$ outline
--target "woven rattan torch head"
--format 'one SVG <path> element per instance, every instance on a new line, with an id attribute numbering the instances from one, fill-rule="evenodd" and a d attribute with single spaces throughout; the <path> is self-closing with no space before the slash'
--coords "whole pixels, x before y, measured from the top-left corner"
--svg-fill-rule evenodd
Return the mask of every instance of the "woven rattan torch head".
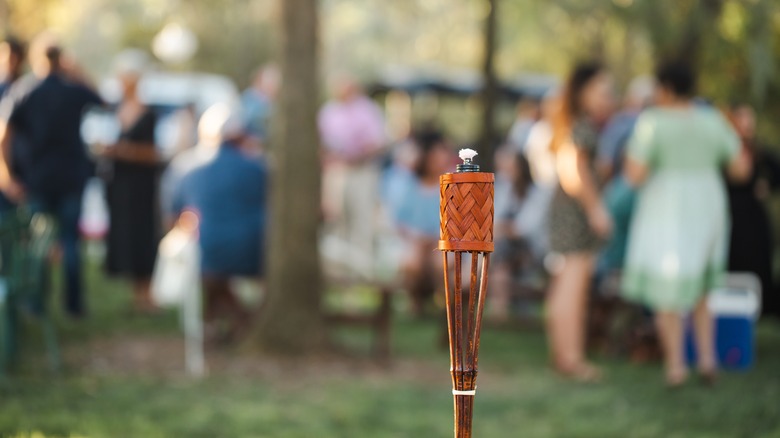
<path id="1" fill-rule="evenodd" d="M 470 150 L 463 150 L 461 156 L 465 163 L 458 165 L 457 173 L 450 173 L 440 176 L 440 234 L 439 249 L 443 251 L 473 251 L 492 252 L 494 247 L 493 241 L 494 227 L 494 177 L 492 173 L 479 172 L 479 167 L 470 161 L 475 154 Z"/>

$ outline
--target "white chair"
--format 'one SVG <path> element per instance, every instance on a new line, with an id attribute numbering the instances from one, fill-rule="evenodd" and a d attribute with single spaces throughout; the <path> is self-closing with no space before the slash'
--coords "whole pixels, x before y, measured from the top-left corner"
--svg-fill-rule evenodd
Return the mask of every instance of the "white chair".
<path id="1" fill-rule="evenodd" d="M 152 282 L 152 296 L 159 307 L 179 307 L 182 327 L 185 337 L 185 365 L 188 373 L 196 377 L 202 377 L 207 373 L 204 350 L 204 333 L 202 313 L 202 297 L 200 273 L 200 249 L 195 233 L 185 231 L 176 227 L 163 238 L 160 244 Z"/>

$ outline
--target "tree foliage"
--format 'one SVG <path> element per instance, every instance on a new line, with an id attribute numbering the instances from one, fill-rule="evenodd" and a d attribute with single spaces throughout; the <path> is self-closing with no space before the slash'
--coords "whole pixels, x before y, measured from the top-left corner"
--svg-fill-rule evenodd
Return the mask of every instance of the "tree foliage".
<path id="1" fill-rule="evenodd" d="M 780 2 L 772 0 L 496 0 L 499 8 L 494 64 L 498 79 L 511 79 L 524 71 L 564 75 L 575 60 L 594 56 L 606 60 L 622 85 L 634 76 L 651 72 L 655 59 L 682 53 L 691 54 L 701 74 L 701 92 L 719 101 L 746 100 L 758 105 L 766 119 L 780 117 L 780 75 L 776 74 L 780 57 Z M 60 31 L 82 60 L 98 75 L 107 73 L 113 53 L 123 46 L 149 47 L 150 40 L 167 22 L 178 21 L 190 27 L 199 37 L 201 48 L 189 65 L 177 66 L 227 74 L 243 86 L 254 67 L 276 57 L 276 31 L 280 21 L 273 1 L 261 0 L 0 0 L 0 24 L 26 38 L 49 26 Z M 417 72 L 479 72 L 484 58 L 483 27 L 490 0 L 320 0 L 323 74 L 345 69 L 369 80 L 390 68 L 402 67 Z M 780 135 L 766 121 L 761 128 L 780 144 Z M 472 136 L 476 136 L 477 123 L 472 125 Z"/>

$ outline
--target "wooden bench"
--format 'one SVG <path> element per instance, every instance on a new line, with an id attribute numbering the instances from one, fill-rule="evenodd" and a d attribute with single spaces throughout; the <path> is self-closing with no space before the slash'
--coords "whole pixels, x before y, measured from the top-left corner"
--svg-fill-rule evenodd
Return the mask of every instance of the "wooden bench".
<path id="1" fill-rule="evenodd" d="M 393 296 L 399 288 L 395 278 L 382 280 L 377 274 L 374 266 L 368 266 L 364 261 L 374 259 L 363 254 L 336 237 L 331 236 L 324 238 L 320 248 L 328 294 L 349 294 L 357 288 L 376 296 L 371 301 L 374 306 L 362 306 L 358 308 L 327 309 L 324 316 L 327 324 L 332 328 L 348 326 L 368 328 L 372 333 L 372 344 L 370 348 L 372 356 L 379 361 L 386 363 L 391 359 L 391 334 L 392 330 Z M 386 275 L 383 277 L 396 277 L 393 275 Z"/>
<path id="2" fill-rule="evenodd" d="M 343 279 L 336 281 L 330 278 L 329 285 L 336 286 L 336 290 L 331 289 L 328 293 L 347 293 L 356 286 L 365 286 L 369 289 L 374 290 L 378 296 L 376 306 L 372 309 L 343 309 L 326 311 L 325 316 L 326 323 L 332 328 L 348 326 L 368 328 L 372 333 L 371 355 L 380 362 L 388 362 L 391 358 L 392 303 L 392 298 L 394 294 L 394 288 L 386 285 L 378 285 L 367 283 L 348 281 Z"/>

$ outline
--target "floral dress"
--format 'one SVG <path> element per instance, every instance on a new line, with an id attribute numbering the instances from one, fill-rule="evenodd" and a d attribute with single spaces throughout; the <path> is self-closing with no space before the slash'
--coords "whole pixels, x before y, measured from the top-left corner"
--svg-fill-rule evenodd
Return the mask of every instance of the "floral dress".
<path id="1" fill-rule="evenodd" d="M 566 193 L 559 183 L 549 208 L 549 243 L 551 252 L 563 254 L 581 252 L 596 252 L 604 244 L 591 228 L 584 208 L 580 202 Z M 590 169 L 596 179 L 593 166 L 598 140 L 598 134 L 593 124 L 584 119 L 580 119 L 574 125 L 572 132 L 572 140 L 575 146 L 586 153 L 590 158 Z"/>

